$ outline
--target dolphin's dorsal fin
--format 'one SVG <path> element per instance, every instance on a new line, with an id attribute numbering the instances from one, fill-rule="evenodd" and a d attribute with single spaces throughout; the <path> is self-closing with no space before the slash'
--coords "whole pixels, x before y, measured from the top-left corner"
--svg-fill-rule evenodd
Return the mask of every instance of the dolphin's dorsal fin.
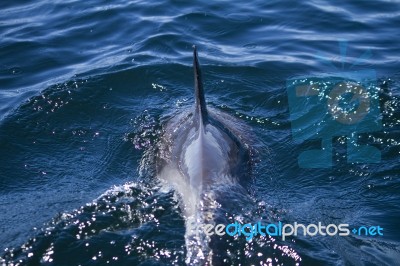
<path id="1" fill-rule="evenodd" d="M 193 59 L 194 75 L 195 97 L 195 116 L 199 116 L 201 123 L 205 124 L 208 120 L 208 116 L 207 112 L 205 99 L 203 85 L 201 72 L 199 63 L 198 58 L 196 46 L 193 46 Z"/>

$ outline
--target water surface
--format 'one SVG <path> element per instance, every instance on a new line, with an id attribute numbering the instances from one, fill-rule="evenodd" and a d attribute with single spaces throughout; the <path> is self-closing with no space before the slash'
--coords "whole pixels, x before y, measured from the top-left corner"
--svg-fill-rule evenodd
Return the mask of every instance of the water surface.
<path id="1" fill-rule="evenodd" d="M 239 119 L 253 129 L 255 151 L 251 201 L 237 203 L 241 210 L 234 217 L 249 223 L 253 221 L 315 223 L 348 223 L 354 226 L 379 225 L 384 228 L 384 237 L 351 236 L 347 237 L 297 237 L 284 241 L 268 238 L 255 238 L 248 243 L 242 238 L 215 249 L 230 254 L 226 264 L 270 263 L 292 265 L 395 265 L 400 257 L 398 222 L 400 218 L 399 81 L 399 4 L 392 1 L 359 1 L 345 2 L 311 1 L 305 3 L 286 1 L 253 1 L 246 4 L 221 1 L 215 3 L 171 1 L 148 3 L 141 1 L 39 1 L 3 1 L 0 6 L 0 253 L 5 263 L 68 265 L 135 265 L 182 264 L 185 258 L 184 221 L 177 199 L 172 192 L 163 191 L 155 178 L 148 154 L 161 135 L 162 124 L 172 115 L 193 105 L 192 45 L 197 44 L 202 65 L 208 104 Z M 296 161 L 301 152 L 319 145 L 318 140 L 297 143 L 293 140 L 286 81 L 298 77 L 315 77 L 365 69 L 377 72 L 376 88 L 379 92 L 382 131 L 364 134 L 365 141 L 381 150 L 382 161 L 374 164 L 348 164 L 346 160 L 346 142 L 339 138 L 334 139 L 333 168 L 301 169 Z"/>

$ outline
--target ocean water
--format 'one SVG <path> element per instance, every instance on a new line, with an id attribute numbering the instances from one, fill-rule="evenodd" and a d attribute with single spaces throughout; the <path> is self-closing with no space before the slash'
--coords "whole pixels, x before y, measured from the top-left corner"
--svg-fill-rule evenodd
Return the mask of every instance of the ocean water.
<path id="1" fill-rule="evenodd" d="M 185 223 L 176 194 L 163 190 L 155 176 L 151 154 L 160 138 L 165 120 L 193 105 L 192 45 L 198 47 L 208 105 L 234 117 L 248 126 L 252 132 L 245 132 L 253 146 L 253 168 L 248 200 L 232 202 L 238 209 L 231 219 L 252 223 L 256 221 L 312 224 L 348 223 L 351 228 L 361 226 L 381 226 L 384 236 L 296 236 L 283 240 L 278 237 L 254 237 L 251 242 L 239 237 L 213 248 L 215 254 L 221 254 L 215 265 L 398 265 L 400 260 L 400 145 L 400 48 L 399 44 L 400 4 L 395 1 L 308 1 L 304 3 L 289 1 L 253 1 L 245 3 L 192 1 L 75 1 L 27 1 L 1 1 L 0 6 L 0 259 L 2 265 L 181 265 L 185 263 Z M 370 163 L 349 163 L 346 137 L 333 135 L 333 166 L 312 168 L 300 167 L 298 160 L 301 152 L 321 147 L 321 139 L 315 136 L 315 123 L 302 123 L 299 128 L 309 132 L 308 139 L 298 142 L 293 129 L 293 106 L 288 99 L 289 87 L 297 81 L 323 86 L 347 73 L 372 70 L 375 75 L 369 89 L 375 92 L 381 126 L 377 131 L 362 123 L 357 124 L 361 142 L 378 148 L 381 158 Z"/>

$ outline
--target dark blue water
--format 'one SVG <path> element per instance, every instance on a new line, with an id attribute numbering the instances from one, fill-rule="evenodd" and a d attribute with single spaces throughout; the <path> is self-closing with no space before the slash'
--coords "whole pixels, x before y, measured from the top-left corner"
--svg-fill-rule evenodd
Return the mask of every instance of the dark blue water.
<path id="1" fill-rule="evenodd" d="M 235 117 L 252 128 L 254 156 L 250 202 L 234 202 L 242 210 L 233 216 L 246 222 L 258 221 L 297 223 L 347 223 L 353 226 L 382 226 L 384 236 L 311 237 L 299 236 L 285 240 L 257 237 L 249 242 L 239 238 L 214 249 L 227 259 L 220 264 L 291 265 L 395 265 L 400 262 L 400 165 L 400 96 L 399 47 L 400 4 L 393 1 L 311 1 L 305 3 L 286 1 L 254 1 L 240 4 L 226 1 L 212 3 L 173 1 L 57 1 L 40 0 L 36 1 L 1 1 L 0 6 L 0 252 L 2 265 L 37 265 L 182 265 L 185 260 L 185 222 L 176 197 L 160 188 L 153 171 L 154 163 L 149 155 L 160 137 L 163 123 L 171 115 L 193 105 L 192 45 L 197 44 L 202 65 L 208 104 Z M 346 163 L 346 141 L 340 135 L 333 139 L 333 166 L 329 168 L 300 168 L 298 162 L 300 152 L 322 145 L 319 139 L 299 143 L 293 140 L 286 81 L 299 77 L 318 78 L 356 70 L 372 70 L 376 72 L 375 90 L 379 99 L 381 131 L 362 134 L 363 142 L 379 148 L 382 160 L 375 163 Z M 304 130 L 313 125 L 304 123 Z"/>

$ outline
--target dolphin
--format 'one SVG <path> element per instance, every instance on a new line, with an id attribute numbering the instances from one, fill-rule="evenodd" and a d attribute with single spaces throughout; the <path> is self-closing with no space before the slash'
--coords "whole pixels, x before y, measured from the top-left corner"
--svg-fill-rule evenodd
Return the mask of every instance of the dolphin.
<path id="1" fill-rule="evenodd" d="M 159 179 L 176 191 L 180 199 L 182 211 L 185 218 L 186 231 L 185 235 L 186 249 L 186 263 L 190 265 L 211 265 L 213 254 L 209 247 L 211 238 L 205 234 L 201 226 L 207 223 L 216 224 L 216 214 L 223 204 L 228 195 L 232 193 L 232 188 L 240 187 L 241 180 L 247 179 L 250 171 L 249 149 L 248 144 L 243 137 L 247 129 L 232 116 L 207 107 L 205 97 L 201 71 L 196 47 L 193 45 L 194 93 L 194 108 L 171 118 L 164 127 L 162 136 L 157 148 L 157 154 L 156 169 Z"/>

